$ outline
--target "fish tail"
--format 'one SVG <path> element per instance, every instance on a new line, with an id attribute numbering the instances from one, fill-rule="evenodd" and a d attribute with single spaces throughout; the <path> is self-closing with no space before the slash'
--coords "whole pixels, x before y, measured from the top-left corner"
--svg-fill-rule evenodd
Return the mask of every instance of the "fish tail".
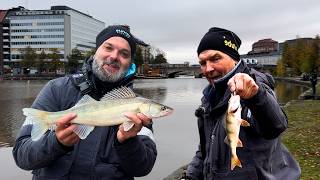
<path id="1" fill-rule="evenodd" d="M 41 138 L 41 137 L 49 128 L 49 124 L 47 123 L 46 122 L 48 112 L 35 109 L 31 108 L 24 108 L 23 111 L 23 113 L 26 117 L 26 121 L 28 121 L 33 125 L 31 133 L 31 137 L 33 141 L 36 141 Z"/>
<path id="2" fill-rule="evenodd" d="M 240 161 L 238 157 L 236 156 L 238 155 L 233 155 L 231 158 L 231 170 L 232 170 L 237 166 L 242 168 L 241 162 Z"/>

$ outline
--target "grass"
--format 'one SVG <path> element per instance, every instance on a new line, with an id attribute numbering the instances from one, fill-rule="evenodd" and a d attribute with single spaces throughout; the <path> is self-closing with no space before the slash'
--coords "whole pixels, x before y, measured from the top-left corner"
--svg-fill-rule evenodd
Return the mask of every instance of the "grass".
<path id="1" fill-rule="evenodd" d="M 284 108 L 288 116 L 289 123 L 289 127 L 282 138 L 282 141 L 293 155 L 297 161 L 298 161 L 302 171 L 301 180 L 316 180 L 320 179 L 319 166 L 320 168 L 320 100 L 294 100 L 296 101 L 291 101 L 289 105 Z M 320 84 L 317 87 L 317 94 L 320 95 Z"/>

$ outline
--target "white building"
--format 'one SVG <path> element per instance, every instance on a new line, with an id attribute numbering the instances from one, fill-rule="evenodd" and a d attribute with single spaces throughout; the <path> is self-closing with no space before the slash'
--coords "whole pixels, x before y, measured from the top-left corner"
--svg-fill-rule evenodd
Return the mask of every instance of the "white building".
<path id="1" fill-rule="evenodd" d="M 96 19 L 91 16 L 66 6 L 52 6 L 50 10 L 30 10 L 24 9 L 13 13 L 8 17 L 10 21 L 10 60 L 8 61 L 15 62 L 22 60 L 21 51 L 28 46 L 36 50 L 36 52 L 40 54 L 43 49 L 47 55 L 54 49 L 58 49 L 61 56 L 61 61 L 67 61 L 67 57 L 73 48 L 76 48 L 83 52 L 88 51 L 95 47 L 95 39 L 97 34 L 105 27 L 105 23 Z"/>

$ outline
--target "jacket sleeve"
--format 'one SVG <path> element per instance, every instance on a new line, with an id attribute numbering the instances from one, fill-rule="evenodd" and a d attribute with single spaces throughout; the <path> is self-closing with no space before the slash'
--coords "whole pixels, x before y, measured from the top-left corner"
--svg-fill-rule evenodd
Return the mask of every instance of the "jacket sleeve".
<path id="1" fill-rule="evenodd" d="M 134 177 L 144 176 L 151 172 L 155 162 L 157 155 L 156 145 L 153 140 L 153 136 L 151 130 L 143 126 L 142 131 L 148 131 L 148 136 L 147 134 L 143 135 L 139 134 L 135 137 L 131 138 L 127 140 L 120 144 L 115 137 L 114 145 L 118 156 L 120 160 L 121 167 L 123 168 L 126 173 Z"/>
<path id="2" fill-rule="evenodd" d="M 258 92 L 255 96 L 250 99 L 245 101 L 246 106 L 250 109 L 254 120 L 252 125 L 259 134 L 263 137 L 267 139 L 272 139 L 277 137 L 286 129 L 288 124 L 286 114 L 282 110 L 276 99 L 275 95 L 272 89 L 266 83 L 262 81 L 257 78 L 256 83 L 258 84 L 259 88 Z"/>
<path id="3" fill-rule="evenodd" d="M 72 148 L 64 146 L 57 141 L 54 131 L 47 131 L 45 135 L 41 137 L 38 141 L 32 141 L 31 137 L 32 123 L 26 120 L 22 126 L 18 136 L 17 136 L 15 144 L 13 148 L 13 156 L 16 163 L 20 168 L 27 170 L 32 170 L 41 168 L 49 165 L 53 161 L 59 157 L 72 150 Z M 41 90 L 31 107 L 34 108 L 49 111 L 54 111 L 57 109 L 52 88 L 52 80 Z"/>

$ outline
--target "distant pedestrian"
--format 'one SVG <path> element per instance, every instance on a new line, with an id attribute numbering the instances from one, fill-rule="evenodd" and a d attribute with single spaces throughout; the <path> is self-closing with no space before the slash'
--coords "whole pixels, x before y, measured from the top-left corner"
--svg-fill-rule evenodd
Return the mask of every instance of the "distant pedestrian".
<path id="1" fill-rule="evenodd" d="M 316 91 L 317 77 L 317 73 L 313 72 L 312 74 L 311 72 L 310 79 L 312 90 L 312 95 L 315 100 L 316 96 Z"/>

